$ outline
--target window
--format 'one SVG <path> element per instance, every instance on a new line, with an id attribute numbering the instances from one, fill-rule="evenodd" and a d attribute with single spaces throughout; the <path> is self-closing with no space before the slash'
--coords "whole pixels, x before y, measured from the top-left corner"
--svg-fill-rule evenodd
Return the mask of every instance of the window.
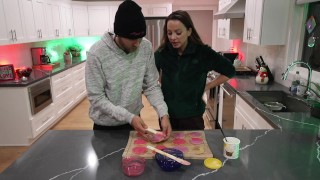
<path id="1" fill-rule="evenodd" d="M 304 38 L 302 56 L 302 60 L 306 62 L 311 66 L 313 70 L 318 71 L 320 72 L 320 2 L 315 2 L 309 4 L 307 16 L 305 22 L 305 34 Z"/>

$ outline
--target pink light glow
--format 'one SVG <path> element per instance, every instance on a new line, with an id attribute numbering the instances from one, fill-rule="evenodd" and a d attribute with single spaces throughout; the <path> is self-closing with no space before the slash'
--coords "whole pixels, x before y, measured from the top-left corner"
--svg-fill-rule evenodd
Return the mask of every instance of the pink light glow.
<path id="1" fill-rule="evenodd" d="M 245 57 L 244 53 L 241 51 L 241 47 L 242 43 L 240 39 L 237 39 L 232 41 L 233 47 L 232 46 L 231 51 L 236 52 L 240 53 L 239 54 L 239 55 L 238 59 L 242 61 L 244 61 Z"/>

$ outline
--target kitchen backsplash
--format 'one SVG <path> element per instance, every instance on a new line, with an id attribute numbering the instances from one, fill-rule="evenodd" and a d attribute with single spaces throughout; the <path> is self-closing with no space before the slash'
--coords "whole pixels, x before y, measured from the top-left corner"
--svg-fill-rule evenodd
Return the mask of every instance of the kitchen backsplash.
<path id="1" fill-rule="evenodd" d="M 85 56 L 87 50 L 91 47 L 93 43 L 100 39 L 100 37 L 82 37 L 78 38 L 69 38 L 54 40 L 37 42 L 33 43 L 26 43 L 10 45 L 0 46 L 0 64 L 13 64 L 15 69 L 23 67 L 31 67 L 33 66 L 30 48 L 35 47 L 46 47 L 47 54 L 48 54 L 52 62 L 59 61 L 63 59 L 63 54 L 70 46 L 74 45 L 78 45 L 82 47 L 81 56 Z"/>

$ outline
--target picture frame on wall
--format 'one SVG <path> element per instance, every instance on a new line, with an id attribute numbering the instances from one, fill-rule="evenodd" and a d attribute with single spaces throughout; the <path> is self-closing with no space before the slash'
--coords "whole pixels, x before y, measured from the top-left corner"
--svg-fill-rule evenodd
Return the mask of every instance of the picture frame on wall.
<path id="1" fill-rule="evenodd" d="M 6 65 L 0 65 L 0 81 L 13 80 L 15 79 L 15 73 L 13 64 L 8 64 Z"/>

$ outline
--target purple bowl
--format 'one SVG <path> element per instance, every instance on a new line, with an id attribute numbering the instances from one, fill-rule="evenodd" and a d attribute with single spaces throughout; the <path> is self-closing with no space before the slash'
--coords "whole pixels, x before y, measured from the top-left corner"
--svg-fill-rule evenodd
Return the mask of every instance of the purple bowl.
<path id="1" fill-rule="evenodd" d="M 182 164 L 176 161 L 161 154 L 157 153 L 156 152 L 155 158 L 157 163 L 160 167 L 162 170 L 167 171 L 173 171 L 181 167 Z M 183 152 L 177 149 L 171 148 L 166 148 L 161 151 L 163 151 L 167 153 L 172 155 L 181 159 L 184 159 L 183 154 Z"/>

